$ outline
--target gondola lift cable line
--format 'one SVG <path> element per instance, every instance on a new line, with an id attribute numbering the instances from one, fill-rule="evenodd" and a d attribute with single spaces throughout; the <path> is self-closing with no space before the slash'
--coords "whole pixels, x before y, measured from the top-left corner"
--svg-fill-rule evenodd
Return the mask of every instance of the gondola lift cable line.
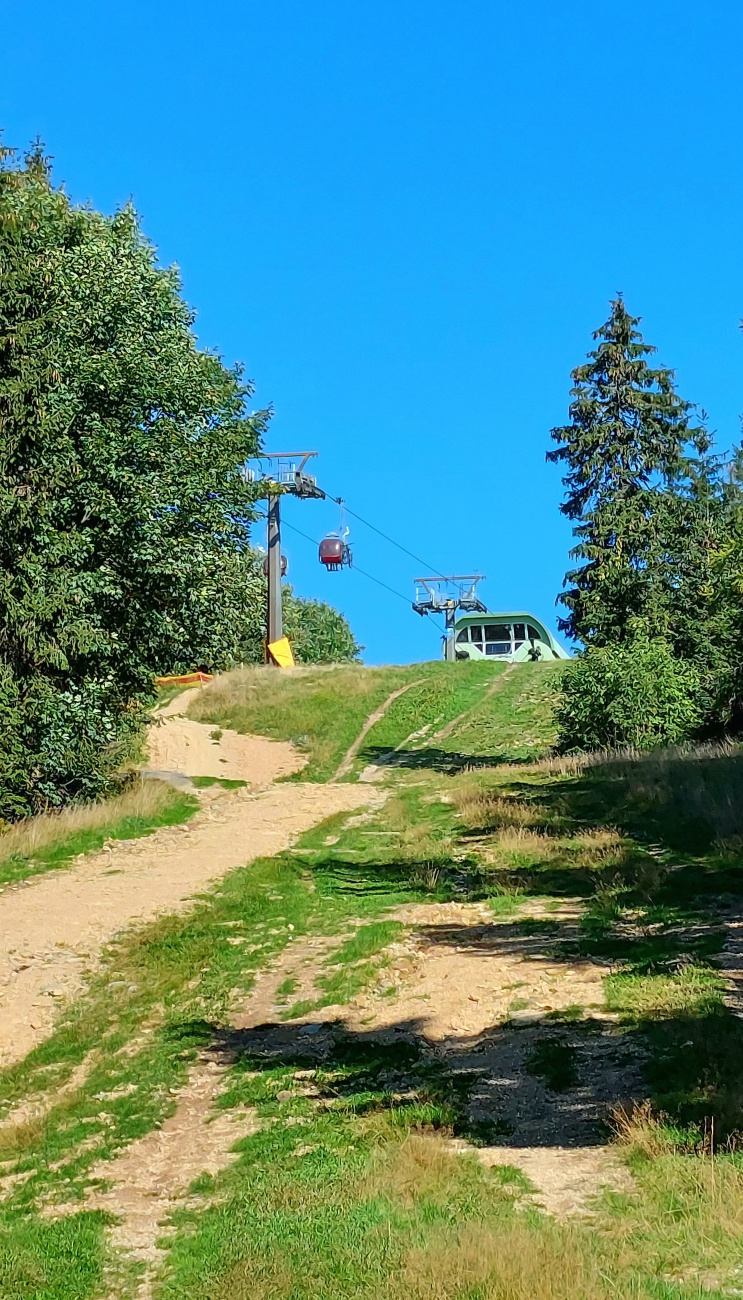
<path id="1" fill-rule="evenodd" d="M 346 512 L 417 563 L 429 568 L 425 561 L 375 525 L 347 507 L 344 499 L 325 492 L 317 483 L 317 478 L 306 471 L 306 466 L 317 453 L 313 451 L 259 453 L 255 459 L 276 464 L 276 474 L 259 474 L 246 465 L 242 471 L 248 482 L 261 482 L 266 490 L 268 531 L 267 576 L 267 656 L 270 662 L 281 662 L 284 667 L 292 662 L 291 651 L 284 635 L 281 608 L 281 583 L 282 569 L 280 535 L 280 498 L 284 491 L 300 498 L 329 499 L 339 506 L 341 513 L 341 532 L 328 534 L 319 544 L 319 559 L 331 572 L 352 564 L 351 552 L 346 540 L 349 531 L 344 526 Z M 408 603 L 408 598 L 371 574 L 359 568 L 361 575 Z M 437 583 L 450 581 L 442 575 L 435 579 L 425 580 Z M 413 607 L 419 613 L 431 613 L 414 602 Z M 311 538 L 295 527 L 294 531 L 312 543 Z M 448 629 L 449 621 L 449 601 L 446 606 Z"/>
<path id="2" fill-rule="evenodd" d="M 429 570 L 441 577 L 441 573 L 435 566 L 431 566 L 427 562 L 371 523 L 352 510 L 348 505 L 345 499 L 326 494 L 328 498 L 343 508 L 347 513 L 380 536 L 389 543 Z"/>
<path id="3" fill-rule="evenodd" d="M 354 563 L 353 569 L 363 576 L 402 600 L 408 607 L 410 604 L 409 598 L 371 574 L 366 572 Z M 299 535 L 307 541 L 314 547 L 317 544 L 315 540 L 294 525 L 283 519 L 283 526 L 288 528 Z M 435 620 L 433 620 L 435 624 L 443 632 L 443 626 Z"/>

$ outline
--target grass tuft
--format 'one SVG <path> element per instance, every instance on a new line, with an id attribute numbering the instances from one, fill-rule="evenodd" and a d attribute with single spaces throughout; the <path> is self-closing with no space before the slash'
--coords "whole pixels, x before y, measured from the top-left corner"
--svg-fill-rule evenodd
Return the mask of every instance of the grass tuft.
<path id="1" fill-rule="evenodd" d="M 174 789 L 162 781 L 139 781 L 119 796 L 92 804 L 70 807 L 58 813 L 50 813 L 23 820 L 0 834 L 0 884 L 26 878 L 38 873 L 67 865 L 76 856 L 98 850 L 109 840 L 135 839 L 151 833 L 161 827 L 179 824 L 189 819 L 199 808 L 198 800 L 193 796 Z"/>

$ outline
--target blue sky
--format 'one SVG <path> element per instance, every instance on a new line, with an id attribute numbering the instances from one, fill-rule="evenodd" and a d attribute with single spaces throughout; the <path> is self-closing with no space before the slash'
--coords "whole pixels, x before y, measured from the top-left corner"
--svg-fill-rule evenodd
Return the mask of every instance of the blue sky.
<path id="1" fill-rule="evenodd" d="M 164 263 L 178 262 L 201 341 L 244 365 L 256 384 L 255 405 L 274 403 L 273 445 L 317 448 L 320 483 L 438 569 L 487 574 L 483 592 L 491 608 L 527 607 L 552 624 L 570 543 L 570 530 L 559 514 L 560 473 L 543 462 L 551 427 L 566 420 L 570 369 L 581 361 L 619 288 L 664 362 L 676 368 L 681 394 L 705 407 L 724 447 L 738 439 L 743 397 L 743 263 L 743 5 L 649 0 L 620 6 L 575 0 L 455 0 L 218 0 L 114 4 L 3 0 L 0 51 L 0 119 L 7 143 L 21 147 L 40 133 L 71 196 L 110 211 L 132 197 Z M 356 572 L 326 575 L 307 542 L 287 530 L 284 543 L 297 593 L 329 599 L 348 615 L 370 662 L 401 662 L 439 654 L 437 629 Z M 358 564 L 410 599 L 418 565 L 358 524 L 352 537 Z M 315 539 L 337 525 L 337 511 L 328 504 L 288 502 L 285 519 Z"/>

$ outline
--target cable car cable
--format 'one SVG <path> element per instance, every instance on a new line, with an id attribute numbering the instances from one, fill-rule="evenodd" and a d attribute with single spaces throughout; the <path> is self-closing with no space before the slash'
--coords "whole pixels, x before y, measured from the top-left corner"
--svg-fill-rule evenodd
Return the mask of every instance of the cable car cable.
<path id="1" fill-rule="evenodd" d="M 352 510 L 344 499 L 340 497 L 334 497 L 328 494 L 329 498 L 346 510 L 347 513 L 369 528 L 391 544 L 396 547 L 415 560 L 425 568 L 435 570 L 435 566 L 430 566 L 419 556 L 411 552 L 401 544 Z M 440 577 L 442 576 L 436 569 L 436 575 Z"/>
<path id="2" fill-rule="evenodd" d="M 353 570 L 404 601 L 407 606 L 411 606 L 409 598 L 372 575 L 363 570 L 354 563 Z M 316 542 L 301 530 L 294 525 L 282 520 L 282 528 L 286 527 L 298 534 L 315 546 Z M 435 625 L 439 627 L 442 632 L 446 629 L 435 619 L 432 619 Z"/>
<path id="3" fill-rule="evenodd" d="M 340 506 L 347 513 L 380 536 L 390 544 L 397 548 L 438 577 L 442 579 L 443 575 L 435 566 L 430 565 L 424 560 L 370 522 L 351 509 L 344 498 L 332 496 L 329 492 L 325 494 L 327 498 Z"/>

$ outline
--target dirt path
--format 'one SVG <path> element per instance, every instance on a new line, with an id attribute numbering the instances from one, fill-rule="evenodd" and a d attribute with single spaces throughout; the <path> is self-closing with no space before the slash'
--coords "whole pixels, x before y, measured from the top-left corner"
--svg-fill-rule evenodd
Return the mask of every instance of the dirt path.
<path id="1" fill-rule="evenodd" d="M 91 1179 L 103 1182 L 104 1190 L 92 1188 L 86 1199 L 87 1208 L 104 1211 L 116 1217 L 108 1232 L 112 1247 L 145 1266 L 136 1293 L 137 1300 L 150 1300 L 157 1272 L 167 1253 L 160 1240 L 167 1231 L 166 1218 L 183 1201 L 189 1186 L 202 1173 L 216 1174 L 238 1157 L 233 1148 L 240 1139 L 259 1129 L 256 1113 L 251 1108 L 219 1109 L 219 1099 L 233 1055 L 228 1046 L 217 1046 L 202 1053 L 177 1097 L 176 1111 L 164 1123 L 123 1149 L 113 1160 L 102 1161 L 91 1170 Z M 233 1023 L 237 1030 L 250 1030 L 277 1016 L 278 988 L 287 977 L 310 965 L 314 971 L 332 941 L 320 938 L 292 945 L 273 965 L 258 975 L 254 990 Z M 50 1205 L 49 1217 L 58 1218 L 78 1211 L 78 1206 Z"/>
<path id="2" fill-rule="evenodd" d="M 110 850 L 87 856 L 69 870 L 42 875 L 19 887 L 8 888 L 0 897 L 0 1065 L 20 1059 L 50 1032 L 58 1009 L 81 990 L 87 972 L 104 946 L 120 929 L 187 906 L 194 895 L 234 868 L 257 857 L 273 855 L 287 847 L 300 834 L 333 813 L 350 810 L 375 801 L 368 788 L 351 785 L 283 784 L 256 795 L 242 790 L 213 797 L 189 824 L 159 831 L 145 839 L 115 844 Z"/>
<path id="3" fill-rule="evenodd" d="M 405 939 L 392 944 L 378 987 L 370 987 L 345 1006 L 326 1007 L 291 1023 L 328 1027 L 340 1021 L 344 1029 L 394 1042 L 403 1035 L 424 1045 L 456 1075 L 475 1075 L 468 1108 L 470 1121 L 504 1133 L 495 1145 L 475 1148 L 482 1164 L 518 1167 L 536 1188 L 530 1199 L 546 1212 L 561 1216 L 585 1213 L 601 1187 L 631 1193 L 633 1182 L 617 1150 L 598 1140 L 611 1105 L 630 1099 L 641 1087 L 638 1060 L 627 1053 L 616 1017 L 603 1010 L 606 969 L 587 960 L 567 960 L 545 949 L 545 937 L 524 932 L 521 922 L 549 920 L 559 924 L 563 943 L 578 934 L 581 906 L 576 899 L 546 913 L 537 901 L 524 905 L 517 918 L 495 919 L 485 905 L 465 903 L 417 904 L 399 909 L 394 916 L 410 928 Z M 554 1092 L 528 1065 L 536 1045 L 547 1040 L 575 1053 L 578 1079 L 566 1092 Z M 570 1018 L 564 1024 L 551 1018 L 567 1012 Z M 301 996 L 312 999 L 313 988 L 305 986 Z M 468 1143 L 453 1142 L 453 1149 L 465 1149 Z"/>
<path id="4" fill-rule="evenodd" d="M 158 712 L 148 739 L 148 770 L 159 775 L 202 776 L 244 780 L 254 789 L 267 787 L 276 779 L 300 770 L 307 762 L 290 743 L 240 733 L 191 720 L 185 714 L 191 701 L 199 695 L 201 688 L 197 687 L 179 694 Z"/>
<path id="5" fill-rule="evenodd" d="M 203 1172 L 215 1174 L 236 1158 L 235 1143 L 259 1127 L 255 1112 L 247 1108 L 223 1112 L 218 1106 L 227 1070 L 250 1030 L 252 1050 L 278 1055 L 296 1050 L 297 1035 L 305 1035 L 320 1059 L 332 1059 L 334 1029 L 397 1038 L 403 1025 L 456 1072 L 472 1070 L 472 1045 L 478 1045 L 477 1073 L 483 1077 L 472 1098 L 473 1117 L 515 1121 L 513 1138 L 476 1151 L 483 1164 L 517 1166 L 536 1189 L 521 1198 L 558 1217 L 584 1212 L 601 1187 L 632 1193 L 632 1179 L 618 1154 L 605 1146 L 575 1140 L 586 1134 L 585 1123 L 562 1129 L 563 1145 L 556 1145 L 548 1115 L 554 1108 L 536 1080 L 523 1072 L 523 1054 L 533 1040 L 530 1032 L 514 1034 L 508 1047 L 502 1039 L 515 984 L 533 1005 L 533 1015 L 600 999 L 603 971 L 586 962 L 566 971 L 542 953 L 537 938 L 517 939 L 512 921 L 497 922 L 482 904 L 414 904 L 395 913 L 409 928 L 406 938 L 390 946 L 383 982 L 395 981 L 398 995 L 392 1000 L 373 987 L 346 1005 L 321 1008 L 305 1016 L 282 1023 L 280 988 L 289 976 L 296 981 L 292 999 L 312 998 L 316 980 L 339 937 L 312 936 L 282 953 L 272 967 L 262 972 L 248 1001 L 231 1018 L 232 1032 L 200 1056 L 178 1096 L 176 1112 L 160 1126 L 90 1172 L 106 1189 L 90 1188 L 87 1207 L 108 1212 L 116 1218 L 109 1231 L 113 1248 L 144 1265 L 136 1300 L 149 1300 L 167 1253 L 167 1218 L 185 1199 L 189 1184 Z M 313 1070 L 297 1071 L 291 1092 L 317 1094 L 313 1085 L 305 1086 Z M 579 908 L 568 903 L 559 915 L 565 928 L 578 923 Z M 452 1152 L 472 1149 L 463 1139 L 451 1139 Z M 54 1217 L 75 1211 L 76 1206 L 49 1207 Z M 536 920 L 540 905 L 530 904 L 524 913 Z M 506 1092 L 523 1094 L 502 1104 Z"/>
<path id="6" fill-rule="evenodd" d="M 372 729 L 384 716 L 394 701 L 413 687 L 419 685 L 423 679 L 417 679 L 392 692 L 379 708 L 370 715 L 359 734 L 346 753 L 333 777 L 333 781 L 338 781 L 350 772 L 354 761 L 366 737 Z"/>
<path id="7" fill-rule="evenodd" d="M 161 1224 L 192 1182 L 203 1173 L 215 1175 L 238 1156 L 231 1149 L 237 1141 L 257 1129 L 256 1113 L 249 1108 L 222 1110 L 216 1106 L 223 1086 L 226 1066 L 219 1058 L 204 1054 L 190 1072 L 187 1083 L 178 1094 L 176 1111 L 162 1125 L 129 1145 L 114 1160 L 102 1161 L 91 1169 L 91 1177 L 109 1184 L 104 1190 L 94 1189 L 87 1196 L 87 1207 L 115 1215 L 118 1222 L 109 1229 L 112 1246 L 148 1265 L 137 1295 L 142 1299 L 150 1294 L 152 1269 L 165 1255 L 157 1243 L 163 1231 Z M 60 1210 L 68 1207 L 57 1207 L 52 1217 L 60 1217 Z"/>

